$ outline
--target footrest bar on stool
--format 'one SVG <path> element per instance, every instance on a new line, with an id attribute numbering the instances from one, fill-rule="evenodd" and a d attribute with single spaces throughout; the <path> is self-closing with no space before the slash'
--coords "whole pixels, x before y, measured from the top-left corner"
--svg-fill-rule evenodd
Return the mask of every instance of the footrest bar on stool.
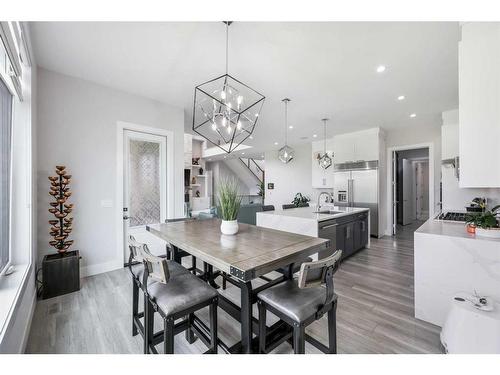
<path id="1" fill-rule="evenodd" d="M 318 340 L 311 336 L 306 333 L 305 336 L 305 341 L 309 342 L 312 345 L 324 353 L 328 354 L 329 352 L 329 348 L 325 345 L 318 341 Z"/>

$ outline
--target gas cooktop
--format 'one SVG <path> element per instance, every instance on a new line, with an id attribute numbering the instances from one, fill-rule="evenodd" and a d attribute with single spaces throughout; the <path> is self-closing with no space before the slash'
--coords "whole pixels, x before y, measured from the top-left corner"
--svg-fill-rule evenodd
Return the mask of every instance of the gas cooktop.
<path id="1" fill-rule="evenodd" d="M 466 215 L 468 215 L 464 212 L 453 212 L 449 211 L 451 212 L 444 212 L 440 214 L 436 217 L 436 220 L 450 222 L 466 223 Z"/>

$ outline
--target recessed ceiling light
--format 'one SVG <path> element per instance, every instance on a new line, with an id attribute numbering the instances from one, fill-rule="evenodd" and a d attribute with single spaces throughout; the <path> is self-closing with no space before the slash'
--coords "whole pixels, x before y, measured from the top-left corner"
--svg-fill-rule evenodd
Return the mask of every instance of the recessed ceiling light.
<path id="1" fill-rule="evenodd" d="M 316 138 L 317 136 L 317 134 L 313 134 L 313 137 Z"/>
<path id="2" fill-rule="evenodd" d="M 376 69 L 377 73 L 381 73 L 385 71 L 386 69 L 387 68 L 383 65 L 379 65 Z"/>
<path id="3" fill-rule="evenodd" d="M 401 101 L 405 99 L 405 96 L 403 95 L 401 95 L 396 98 L 400 101 Z"/>
<path id="4" fill-rule="evenodd" d="M 222 157 L 225 159 L 228 157 L 226 156 Z"/>
<path id="5" fill-rule="evenodd" d="M 278 145 L 278 142 L 274 142 L 274 145 Z"/>
<path id="6" fill-rule="evenodd" d="M 293 129 L 293 126 L 291 125 L 290 124 L 289 129 Z"/>
<path id="7" fill-rule="evenodd" d="M 245 153 L 246 152 L 242 152 L 241 155 L 244 155 Z"/>
<path id="8" fill-rule="evenodd" d="M 249 136 L 250 139 L 253 139 L 253 136 Z"/>
<path id="9" fill-rule="evenodd" d="M 414 114 L 413 112 L 411 115 L 410 113 L 410 118 L 415 118 L 416 116 L 415 112 Z"/>

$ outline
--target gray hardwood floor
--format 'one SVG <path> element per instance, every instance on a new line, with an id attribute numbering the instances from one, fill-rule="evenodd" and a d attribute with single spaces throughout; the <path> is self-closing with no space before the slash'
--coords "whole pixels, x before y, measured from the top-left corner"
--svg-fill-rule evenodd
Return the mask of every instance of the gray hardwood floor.
<path id="1" fill-rule="evenodd" d="M 343 262 L 335 278 L 335 288 L 339 298 L 337 321 L 338 353 L 441 353 L 439 327 L 414 319 L 413 261 L 413 231 L 422 223 L 416 223 L 400 229 L 397 236 L 372 239 L 372 248 L 363 250 Z M 82 289 L 78 292 L 38 302 L 36 308 L 26 351 L 30 353 L 142 353 L 141 336 L 131 337 L 131 282 L 128 270 L 121 269 L 82 279 Z M 219 308 L 219 336 L 230 345 L 239 340 L 238 324 Z M 199 340 L 190 346 L 182 335 L 175 336 L 175 353 L 201 353 L 207 349 Z M 308 327 L 308 332 L 326 344 L 327 340 L 326 316 Z M 239 290 L 229 285 L 224 293 L 237 303 Z M 292 353 L 291 347 L 285 342 L 272 353 Z M 306 353 L 320 353 L 313 346 L 306 344 Z M 201 314 L 207 322 L 207 310 Z M 155 325 L 160 330 L 159 320 Z M 276 319 L 271 316 L 269 323 Z"/>

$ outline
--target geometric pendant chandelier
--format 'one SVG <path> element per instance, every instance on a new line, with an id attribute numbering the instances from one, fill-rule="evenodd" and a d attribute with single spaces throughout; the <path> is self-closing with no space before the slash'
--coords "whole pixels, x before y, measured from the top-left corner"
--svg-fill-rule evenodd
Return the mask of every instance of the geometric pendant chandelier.
<path id="1" fill-rule="evenodd" d="M 293 160 L 295 152 L 292 148 L 287 145 L 287 132 L 288 128 L 287 119 L 287 112 L 288 104 L 291 100 L 289 98 L 285 98 L 281 101 L 285 103 L 285 146 L 280 149 L 278 153 L 278 157 L 280 161 L 286 164 Z"/>
<path id="2" fill-rule="evenodd" d="M 321 168 L 325 170 L 329 168 L 332 164 L 332 159 L 328 154 L 327 150 L 326 149 L 326 139 L 327 133 L 326 128 L 326 124 L 328 120 L 329 119 L 326 118 L 322 119 L 324 126 L 324 152 L 322 156 L 321 153 L 318 157 L 318 162 Z M 333 158 L 333 153 L 332 156 Z"/>
<path id="3" fill-rule="evenodd" d="M 226 21 L 226 73 L 221 76 L 208 81 L 195 87 L 192 130 L 229 154 L 233 151 L 253 133 L 263 105 L 265 97 L 255 90 L 228 74 L 228 27 L 233 22 Z"/>

